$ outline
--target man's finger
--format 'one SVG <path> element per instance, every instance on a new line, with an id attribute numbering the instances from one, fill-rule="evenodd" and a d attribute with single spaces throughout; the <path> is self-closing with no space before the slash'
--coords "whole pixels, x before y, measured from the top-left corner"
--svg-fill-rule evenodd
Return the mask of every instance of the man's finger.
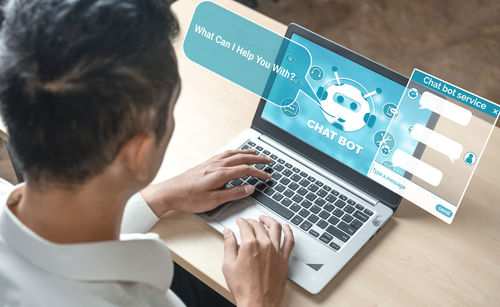
<path id="1" fill-rule="evenodd" d="M 264 156 L 260 156 L 255 154 L 251 154 L 239 153 L 226 158 L 222 161 L 222 165 L 225 166 L 233 166 L 249 164 L 267 164 L 271 161 L 270 158 Z"/>
<path id="2" fill-rule="evenodd" d="M 264 225 L 260 223 L 256 220 L 252 219 L 248 219 L 249 224 L 252 226 L 256 235 L 257 240 L 260 242 L 267 242 L 269 241 L 269 237 L 265 228 L 264 229 Z"/>
<path id="3" fill-rule="evenodd" d="M 292 231 L 289 225 L 285 224 L 282 229 L 283 229 L 284 237 L 284 242 L 281 250 L 286 259 L 289 259 L 291 253 L 295 242 L 294 241 L 294 236 Z"/>
<path id="4" fill-rule="evenodd" d="M 238 251 L 238 247 L 236 238 L 234 234 L 231 230 L 226 228 L 223 233 L 224 235 L 224 262 L 227 263 L 231 263 L 235 262 L 237 257 Z"/>
<path id="5" fill-rule="evenodd" d="M 218 204 L 221 204 L 235 200 L 241 199 L 246 197 L 250 195 L 254 192 L 255 188 L 251 185 L 239 185 L 241 186 L 237 186 L 226 189 L 216 190 L 210 193 L 214 193 L 212 198 L 216 200 Z"/>
<path id="6" fill-rule="evenodd" d="M 239 217 L 235 220 L 240 230 L 240 234 L 242 245 L 246 242 L 253 241 L 255 240 L 255 234 L 253 228 L 246 220 Z"/>
<path id="7" fill-rule="evenodd" d="M 252 148 L 248 149 L 244 149 L 232 150 L 227 150 L 214 156 L 212 159 L 224 159 L 231 156 L 241 153 L 247 154 L 251 154 L 256 152 L 256 150 Z"/>
<path id="8" fill-rule="evenodd" d="M 268 216 L 261 215 L 259 218 L 260 222 L 267 226 L 269 230 L 269 236 L 274 247 L 278 250 L 280 250 L 281 238 L 282 228 L 281 224 L 276 221 L 270 217 Z"/>
<path id="9" fill-rule="evenodd" d="M 238 165 L 240 166 L 227 167 L 223 167 L 216 171 L 211 174 L 213 180 L 212 185 L 215 189 L 215 187 L 220 187 L 232 180 L 245 177 L 247 176 L 254 177 L 264 180 L 264 181 L 270 179 L 271 175 L 268 173 L 251 166 L 247 165 Z"/>

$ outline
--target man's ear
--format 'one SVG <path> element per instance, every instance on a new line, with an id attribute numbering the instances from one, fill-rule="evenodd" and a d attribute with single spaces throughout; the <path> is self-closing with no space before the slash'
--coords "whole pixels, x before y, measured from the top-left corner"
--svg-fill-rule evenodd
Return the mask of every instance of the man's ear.
<path id="1" fill-rule="evenodd" d="M 155 137 L 151 134 L 138 134 L 128 141 L 125 144 L 121 149 L 117 157 L 116 161 L 122 163 L 131 173 L 134 176 L 139 180 L 142 181 L 148 180 L 150 176 L 150 168 L 151 159 L 153 158 L 156 147 Z"/>

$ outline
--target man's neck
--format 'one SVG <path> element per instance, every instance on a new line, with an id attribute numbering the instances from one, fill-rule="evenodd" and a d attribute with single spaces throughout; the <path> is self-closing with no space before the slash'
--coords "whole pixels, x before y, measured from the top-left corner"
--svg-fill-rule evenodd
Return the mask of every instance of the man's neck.
<path id="1" fill-rule="evenodd" d="M 89 182 L 72 188 L 54 187 L 41 188 L 27 184 L 21 192 L 21 199 L 14 205 L 10 207 L 16 216 L 30 229 L 47 240 L 57 243 L 70 243 L 112 240 L 118 239 L 120 233 L 121 219 L 126 202 L 132 193 L 123 192 L 104 178 L 95 178 Z"/>

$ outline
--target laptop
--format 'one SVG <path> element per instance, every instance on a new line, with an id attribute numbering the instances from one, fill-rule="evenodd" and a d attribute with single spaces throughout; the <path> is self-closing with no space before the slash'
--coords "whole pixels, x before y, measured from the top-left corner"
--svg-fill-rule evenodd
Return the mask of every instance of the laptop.
<path id="1" fill-rule="evenodd" d="M 250 197 L 223 205 L 209 212 L 199 214 L 200 218 L 220 232 L 226 227 L 232 229 L 238 236 L 237 217 L 258 219 L 259 215 L 268 215 L 282 223 L 288 223 L 292 228 L 295 238 L 295 246 L 290 259 L 288 277 L 311 294 L 318 294 L 353 256 L 372 238 L 394 213 L 400 203 L 401 197 L 366 176 L 380 146 L 387 150 L 386 145 L 396 140 L 388 140 L 384 133 L 393 117 L 398 116 L 397 105 L 408 81 L 406 77 L 295 24 L 290 24 L 285 37 L 307 48 L 312 55 L 312 65 L 306 78 L 322 100 L 320 106 L 300 91 L 293 103 L 283 107 L 278 107 L 261 99 L 250 128 L 244 131 L 222 149 L 255 148 L 258 154 L 267 156 L 272 159 L 270 165 L 254 165 L 273 174 L 269 181 L 263 182 L 255 178 L 242 178 L 229 182 L 228 186 L 251 184 L 255 186 L 255 193 Z M 410 149 L 418 156 L 423 152 L 423 144 L 417 143 Z M 432 126 L 437 119 L 430 115 L 427 126 Z M 277 90 L 270 79 L 269 91 Z M 282 60 L 288 60 L 285 50 Z"/>

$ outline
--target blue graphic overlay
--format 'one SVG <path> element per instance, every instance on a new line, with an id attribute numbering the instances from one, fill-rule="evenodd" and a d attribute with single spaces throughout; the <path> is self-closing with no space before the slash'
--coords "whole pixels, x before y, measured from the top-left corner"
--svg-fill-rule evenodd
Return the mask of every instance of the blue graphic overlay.
<path id="1" fill-rule="evenodd" d="M 275 33 L 212 2 L 206 1 L 200 3 L 196 8 L 186 35 L 183 45 L 184 52 L 190 60 L 235 83 L 278 106 L 283 106 L 283 102 L 292 103 L 300 92 L 306 95 L 313 101 L 319 102 L 313 90 L 306 79 L 311 65 L 311 58 L 307 49 Z M 279 93 L 270 94 L 268 85 L 270 80 L 283 90 Z M 318 74 L 315 69 L 312 74 Z"/>
<path id="2" fill-rule="evenodd" d="M 286 116 L 284 112 L 272 105 L 266 104 L 261 116 L 266 120 L 361 173 L 366 175 L 381 143 L 386 154 L 385 160 L 389 161 L 396 142 L 400 142 L 413 153 L 418 143 L 407 136 L 409 127 L 392 135 L 390 140 L 383 140 L 383 136 L 392 118 L 396 117 L 411 118 L 413 113 L 397 109 L 397 105 L 404 91 L 405 87 L 339 55 L 327 49 L 317 45 L 294 33 L 291 39 L 309 50 L 312 60 L 310 72 L 306 77 L 320 101 L 319 105 L 302 93 L 298 95 L 296 102 L 301 110 L 296 117 Z M 431 114 L 430 111 L 412 121 L 427 123 Z M 271 94 L 284 95 L 285 90 L 274 84 L 271 90 Z M 399 168 L 398 173 L 405 174 Z"/>

